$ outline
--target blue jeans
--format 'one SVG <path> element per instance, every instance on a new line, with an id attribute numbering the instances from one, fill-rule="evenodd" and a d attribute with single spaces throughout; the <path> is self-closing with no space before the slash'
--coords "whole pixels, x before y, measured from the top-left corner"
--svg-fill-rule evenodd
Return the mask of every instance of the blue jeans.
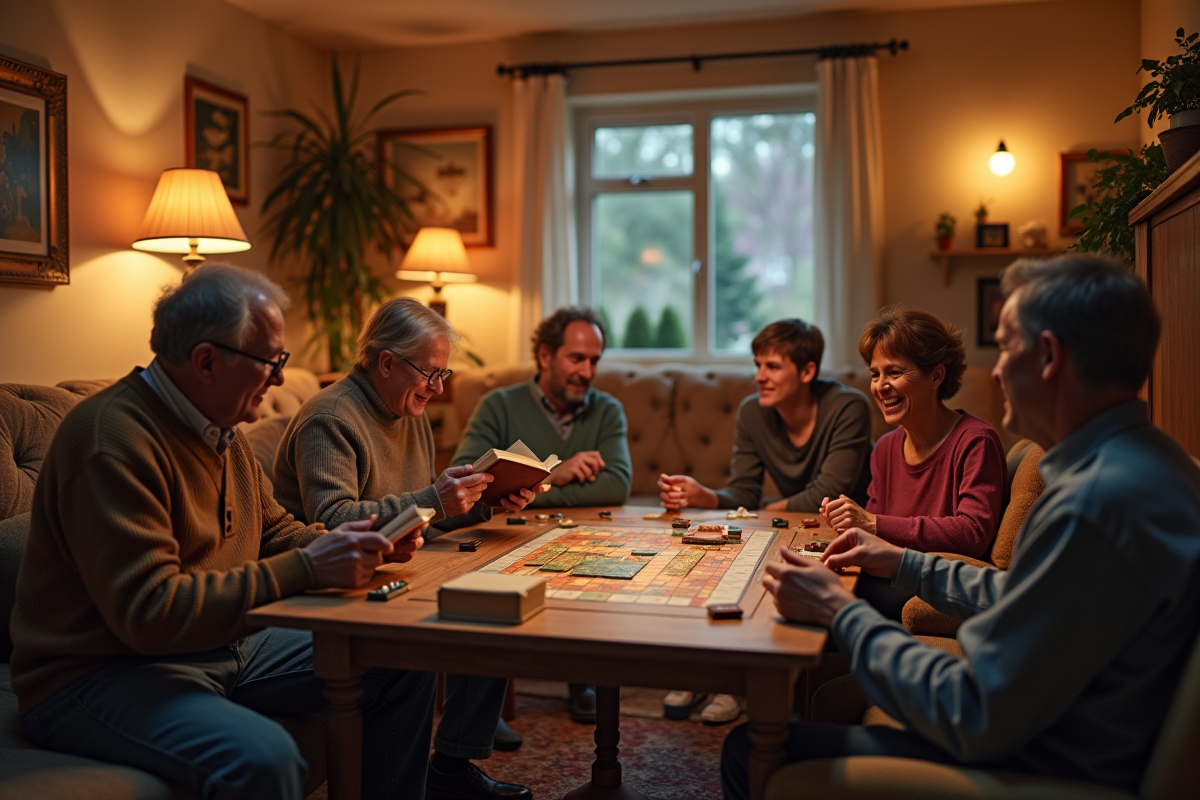
<path id="1" fill-rule="evenodd" d="M 43 747 L 143 769 L 185 788 L 203 800 L 233 798 L 260 800 L 300 800 L 307 766 L 291 736 L 277 723 L 262 715 L 322 711 L 326 706 L 322 681 L 312 674 L 311 634 L 304 631 L 268 629 L 208 652 L 162 657 L 133 657 L 108 665 L 71 683 L 22 717 L 25 735 Z M 433 673 L 377 669 L 363 674 L 360 704 L 363 715 L 363 800 L 423 800 L 435 685 Z"/>
<path id="2" fill-rule="evenodd" d="M 443 712 L 434 741 L 434 750 L 446 756 L 470 759 L 488 759 L 492 753 L 495 734 L 507 687 L 507 679 L 453 674 L 448 673 L 445 677 L 446 685 Z"/>

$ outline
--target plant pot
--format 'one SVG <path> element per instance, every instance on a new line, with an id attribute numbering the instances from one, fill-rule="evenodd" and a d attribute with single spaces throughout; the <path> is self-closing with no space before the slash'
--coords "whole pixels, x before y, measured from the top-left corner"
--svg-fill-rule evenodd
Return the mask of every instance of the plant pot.
<path id="1" fill-rule="evenodd" d="M 1167 165 L 1171 172 L 1175 171 L 1197 152 L 1200 151 L 1200 110 L 1188 110 L 1171 115 L 1171 128 L 1158 133 Z"/>
<path id="2" fill-rule="evenodd" d="M 941 236 L 937 237 L 937 248 L 941 251 L 947 251 L 952 249 L 954 238 L 953 234 L 948 236 Z"/>

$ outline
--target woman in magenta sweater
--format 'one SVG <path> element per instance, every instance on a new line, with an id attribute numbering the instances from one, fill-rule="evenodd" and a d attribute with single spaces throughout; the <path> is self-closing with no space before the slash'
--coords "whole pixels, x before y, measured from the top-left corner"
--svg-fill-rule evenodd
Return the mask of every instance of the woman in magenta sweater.
<path id="1" fill-rule="evenodd" d="M 872 478 L 865 510 L 849 498 L 826 499 L 821 509 L 832 527 L 840 533 L 856 526 L 897 545 L 924 552 L 950 552 L 980 558 L 987 553 L 999 524 L 1007 468 L 1002 443 L 989 424 L 965 412 L 951 409 L 944 402 L 958 393 L 965 368 L 965 353 L 961 333 L 926 311 L 890 307 L 867 325 L 859 343 L 859 352 L 871 370 L 871 393 L 888 423 L 898 426 L 878 440 L 871 457 Z M 878 609 L 891 617 L 888 609 Z"/>

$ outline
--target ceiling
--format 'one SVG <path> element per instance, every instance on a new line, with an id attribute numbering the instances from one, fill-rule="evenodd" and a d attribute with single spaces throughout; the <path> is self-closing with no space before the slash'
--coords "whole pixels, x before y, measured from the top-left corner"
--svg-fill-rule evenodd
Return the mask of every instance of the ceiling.
<path id="1" fill-rule="evenodd" d="M 542 32 L 617 29 L 795 16 L 812 13 L 843 11 L 883 11 L 1028 2 L 1033 0 L 437 0 L 249 0 L 225 1 L 319 46 L 345 48 L 396 47 L 444 44 L 491 40 Z"/>

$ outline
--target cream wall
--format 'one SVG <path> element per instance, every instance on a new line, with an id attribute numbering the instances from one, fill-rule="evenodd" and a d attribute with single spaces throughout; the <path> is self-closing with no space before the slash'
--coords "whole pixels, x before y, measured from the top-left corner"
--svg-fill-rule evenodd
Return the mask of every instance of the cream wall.
<path id="1" fill-rule="evenodd" d="M 118 376 L 152 358 L 148 345 L 151 306 L 162 285 L 179 281 L 181 264 L 175 256 L 156 256 L 129 249 L 162 169 L 183 164 L 183 79 L 186 72 L 249 96 L 251 140 L 267 139 L 277 125 L 258 112 L 326 95 L 326 59 L 320 51 L 219 0 L 164 2 L 160 0 L 0 0 L 0 53 L 68 75 L 70 285 L 47 288 L 0 282 L 0 382 L 53 383 L 70 378 Z M 228 257 L 231 262 L 266 270 L 267 260 L 257 212 L 278 159 L 259 149 L 251 153 L 251 205 L 234 207 L 255 249 Z M 304 332 L 299 324 L 290 324 L 289 347 L 295 352 L 303 347 Z"/>
<path id="2" fill-rule="evenodd" d="M 1111 122 L 1141 86 L 1134 74 L 1141 52 L 1139 3 L 1134 0 L 1072 0 L 1057 2 L 880 14 L 847 14 L 631 31 L 547 34 L 493 43 L 370 51 L 363 56 L 366 101 L 401 87 L 425 92 L 395 107 L 383 120 L 396 128 L 488 124 L 495 126 L 497 247 L 469 251 L 485 283 L 448 288 L 451 321 L 466 332 L 490 363 L 524 354 L 524 343 L 516 341 L 516 213 L 511 204 L 509 82 L 494 72 L 498 62 L 604 59 L 743 50 L 766 50 L 898 38 L 910 40 L 909 53 L 879 59 L 884 141 L 888 301 L 917 303 L 967 330 L 969 361 L 976 365 L 991 365 L 996 350 L 975 347 L 975 278 L 998 273 L 1003 261 L 979 259 L 962 261 L 949 288 L 941 285 L 939 268 L 930 257 L 934 217 L 945 209 L 959 218 L 959 245 L 973 241 L 972 207 L 982 197 L 994 198 L 991 220 L 1009 222 L 1013 228 L 1037 218 L 1058 231 L 1059 152 L 1138 145 L 1137 121 Z M 684 65 L 577 71 L 570 77 L 572 95 L 814 81 L 811 57 L 706 64 L 699 73 Z M 1013 174 L 1001 180 L 987 171 L 986 160 L 1002 136 L 1018 162 Z M 409 285 L 401 289 L 426 298 L 430 290 Z M 1061 246 L 1072 240 L 1053 238 Z"/>

